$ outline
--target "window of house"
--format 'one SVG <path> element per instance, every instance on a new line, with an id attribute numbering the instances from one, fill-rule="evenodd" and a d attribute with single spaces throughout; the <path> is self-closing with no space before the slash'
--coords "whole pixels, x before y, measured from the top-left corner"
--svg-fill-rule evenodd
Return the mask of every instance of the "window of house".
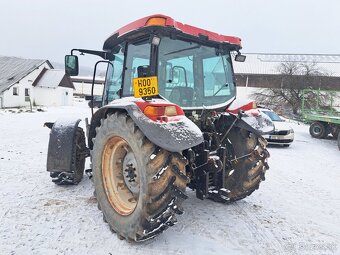
<path id="1" fill-rule="evenodd" d="M 29 88 L 25 88 L 25 101 L 28 102 L 30 101 L 30 89 Z"/>
<path id="2" fill-rule="evenodd" d="M 19 96 L 17 95 L 19 95 L 19 91 L 18 87 L 13 87 L 13 95 Z"/>
<path id="3" fill-rule="evenodd" d="M 25 88 L 25 97 L 29 97 L 30 96 L 30 92 L 29 88 Z"/>

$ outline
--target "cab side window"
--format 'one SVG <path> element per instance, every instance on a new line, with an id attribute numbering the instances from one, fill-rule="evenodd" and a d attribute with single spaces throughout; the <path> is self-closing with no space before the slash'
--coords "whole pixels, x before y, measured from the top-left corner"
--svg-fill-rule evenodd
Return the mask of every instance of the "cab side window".
<path id="1" fill-rule="evenodd" d="M 105 92 L 104 96 L 105 100 L 107 103 L 113 100 L 120 98 L 120 93 L 119 93 L 122 86 L 122 77 L 123 71 L 124 57 L 123 53 L 119 53 L 115 55 L 115 59 L 109 64 L 106 77 Z"/>

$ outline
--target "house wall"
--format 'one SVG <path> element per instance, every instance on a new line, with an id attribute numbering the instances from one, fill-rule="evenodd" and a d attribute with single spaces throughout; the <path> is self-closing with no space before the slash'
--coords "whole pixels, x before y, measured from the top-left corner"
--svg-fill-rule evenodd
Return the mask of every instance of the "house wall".
<path id="1" fill-rule="evenodd" d="M 30 92 L 30 97 L 33 104 L 34 94 L 34 89 L 32 85 L 33 82 L 44 68 L 50 69 L 49 65 L 45 62 L 36 69 L 23 78 L 17 83 L 12 86 L 7 90 L 3 92 L 0 96 L 2 98 L 0 103 L 2 103 L 2 107 L 4 108 L 15 107 L 22 107 L 29 106 L 30 102 L 29 101 L 25 101 L 25 88 L 28 88 Z M 19 88 L 18 89 L 18 95 L 13 95 L 13 87 Z"/>
<path id="2" fill-rule="evenodd" d="M 91 83 L 79 82 L 73 81 L 73 84 L 75 88 L 74 94 L 81 95 L 81 96 L 86 95 L 91 95 L 92 84 Z M 99 96 L 103 95 L 104 84 L 95 84 L 94 87 L 94 95 L 98 95 Z"/>
<path id="3" fill-rule="evenodd" d="M 59 87 L 55 88 L 35 87 L 34 90 L 35 95 L 34 102 L 36 105 L 51 106 L 72 106 L 73 104 L 73 89 L 71 88 Z"/>

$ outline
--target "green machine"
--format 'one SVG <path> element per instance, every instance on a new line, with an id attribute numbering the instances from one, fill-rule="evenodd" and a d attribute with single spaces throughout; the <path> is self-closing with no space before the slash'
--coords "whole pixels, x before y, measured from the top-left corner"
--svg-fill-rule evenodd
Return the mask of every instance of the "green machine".
<path id="1" fill-rule="evenodd" d="M 339 91 L 305 89 L 303 90 L 302 103 L 302 115 L 305 122 L 310 124 L 309 132 L 312 137 L 321 139 L 327 137 L 330 133 L 335 138 L 337 138 L 339 150 L 340 150 L 340 112 L 339 101 L 340 103 Z"/>

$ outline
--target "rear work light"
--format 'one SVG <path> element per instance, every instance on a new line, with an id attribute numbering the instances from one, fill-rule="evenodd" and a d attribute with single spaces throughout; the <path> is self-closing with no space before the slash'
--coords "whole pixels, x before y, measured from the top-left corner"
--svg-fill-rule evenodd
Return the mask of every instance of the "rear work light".
<path id="1" fill-rule="evenodd" d="M 147 106 L 144 110 L 144 114 L 150 117 L 155 117 L 166 116 L 170 117 L 171 116 L 175 116 L 178 114 L 175 106 Z"/>
<path id="2" fill-rule="evenodd" d="M 156 17 L 152 18 L 151 18 L 146 22 L 145 26 L 165 26 L 166 24 L 166 18 Z"/>

